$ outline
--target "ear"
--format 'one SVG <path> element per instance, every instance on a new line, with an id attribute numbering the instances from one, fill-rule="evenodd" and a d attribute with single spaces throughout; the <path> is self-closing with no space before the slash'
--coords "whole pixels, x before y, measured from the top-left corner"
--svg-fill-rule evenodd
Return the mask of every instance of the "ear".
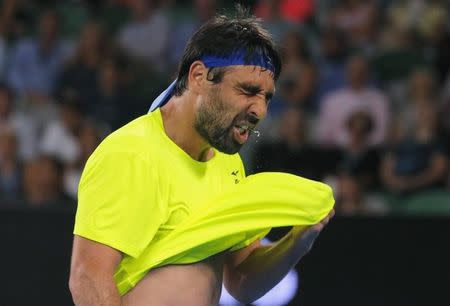
<path id="1" fill-rule="evenodd" d="M 191 65 L 189 71 L 188 78 L 188 82 L 189 90 L 193 91 L 195 93 L 199 93 L 203 90 L 205 82 L 207 81 L 207 77 L 208 69 L 204 64 L 203 62 L 199 61 L 194 61 Z"/>

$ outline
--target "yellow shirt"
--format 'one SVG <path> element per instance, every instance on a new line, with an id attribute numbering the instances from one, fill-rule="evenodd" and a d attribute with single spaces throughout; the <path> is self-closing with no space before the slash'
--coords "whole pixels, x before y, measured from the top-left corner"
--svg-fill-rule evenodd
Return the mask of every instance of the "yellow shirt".
<path id="1" fill-rule="evenodd" d="M 74 234 L 105 244 L 123 252 L 125 256 L 119 269 L 127 271 L 126 275 L 134 273 L 126 268 L 130 262 L 138 262 L 146 259 L 143 255 L 151 242 L 162 238 L 196 210 L 200 204 L 232 187 L 245 176 L 242 163 L 238 154 L 232 155 L 223 154 L 215 150 L 215 156 L 207 162 L 199 162 L 193 159 L 167 137 L 164 130 L 160 110 L 140 117 L 108 136 L 95 151 L 89 159 L 83 172 L 79 187 L 79 199 Z M 117 279 L 119 284 L 122 279 Z"/>
<path id="2" fill-rule="evenodd" d="M 228 155 L 215 151 L 215 156 L 207 162 L 199 162 L 192 159 L 165 135 L 160 110 L 139 118 L 107 137 L 88 160 L 79 185 L 79 200 L 74 233 L 81 236 L 111 246 L 125 254 L 114 276 L 119 292 L 123 295 L 136 285 L 150 269 L 169 264 L 184 264 L 197 262 L 220 252 L 237 250 L 264 236 L 273 227 L 295 225 L 304 227 L 317 223 L 328 214 L 334 204 L 333 194 L 330 187 L 322 183 L 283 173 L 263 173 L 246 177 L 239 155 Z"/>

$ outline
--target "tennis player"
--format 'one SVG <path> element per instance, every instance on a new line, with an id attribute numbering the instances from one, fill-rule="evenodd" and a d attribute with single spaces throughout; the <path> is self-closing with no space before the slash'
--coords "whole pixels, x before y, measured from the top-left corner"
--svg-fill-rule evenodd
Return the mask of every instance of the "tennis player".
<path id="1" fill-rule="evenodd" d="M 200 204 L 228 191 L 245 179 L 244 168 L 237 152 L 248 140 L 259 121 L 265 117 L 281 68 L 280 56 L 269 35 L 254 18 L 239 11 L 236 17 L 219 16 L 205 24 L 190 38 L 179 66 L 178 77 L 153 103 L 149 113 L 138 118 L 113 133 L 103 141 L 87 162 L 79 187 L 79 200 L 75 226 L 70 281 L 69 286 L 76 306 L 167 306 L 172 305 L 195 306 L 218 305 L 222 283 L 237 300 L 248 303 L 262 296 L 279 282 L 283 277 L 310 249 L 317 236 L 333 215 L 333 210 L 318 223 L 307 228 L 294 227 L 281 241 L 263 247 L 259 240 L 267 231 L 246 238 L 239 244 L 222 251 L 212 251 L 211 244 L 200 252 L 207 258 L 197 261 L 194 253 L 171 257 L 176 264 L 165 264 L 149 269 L 146 260 L 157 252 L 161 262 L 166 250 L 152 248 L 196 213 Z M 249 199 L 259 190 L 248 190 L 237 195 Z M 215 246 L 228 242 L 224 239 L 215 241 Z"/>

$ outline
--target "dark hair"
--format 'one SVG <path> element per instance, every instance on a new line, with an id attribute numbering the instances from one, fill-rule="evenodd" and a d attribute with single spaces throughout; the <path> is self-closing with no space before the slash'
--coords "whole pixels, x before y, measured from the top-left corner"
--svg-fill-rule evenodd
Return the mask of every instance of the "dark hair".
<path id="1" fill-rule="evenodd" d="M 274 80 L 278 79 L 281 69 L 281 60 L 280 55 L 269 33 L 260 24 L 259 19 L 249 15 L 248 11 L 238 6 L 235 17 L 230 17 L 219 15 L 202 25 L 193 35 L 187 43 L 183 56 L 179 65 L 177 81 L 174 90 L 174 95 L 179 96 L 183 93 L 187 86 L 188 75 L 191 64 L 205 55 L 211 55 L 225 57 L 230 55 L 237 50 L 244 50 L 245 54 L 244 60 L 249 63 L 251 58 L 257 54 L 261 54 L 269 58 L 272 62 L 274 69 Z M 215 68 L 209 68 L 208 73 L 209 80 L 215 83 L 219 83 L 225 72 L 227 67 L 219 67 Z"/>

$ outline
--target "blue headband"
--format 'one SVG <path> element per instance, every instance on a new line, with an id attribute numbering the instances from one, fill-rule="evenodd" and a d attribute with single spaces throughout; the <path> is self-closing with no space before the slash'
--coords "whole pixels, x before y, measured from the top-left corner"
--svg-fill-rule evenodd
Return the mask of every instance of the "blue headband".
<path id="1" fill-rule="evenodd" d="M 245 58 L 245 51 L 241 50 L 237 50 L 229 56 L 225 57 L 221 57 L 213 55 L 206 55 L 200 58 L 206 67 L 210 68 L 231 66 L 238 65 L 242 65 L 257 66 L 271 71 L 274 73 L 275 69 L 273 65 L 272 60 L 266 55 L 260 52 L 256 54 L 252 57 L 247 60 Z M 150 107 L 149 112 L 151 112 L 167 103 L 171 97 L 177 80 L 175 80 L 170 84 L 168 88 L 161 93 L 152 103 Z"/>

